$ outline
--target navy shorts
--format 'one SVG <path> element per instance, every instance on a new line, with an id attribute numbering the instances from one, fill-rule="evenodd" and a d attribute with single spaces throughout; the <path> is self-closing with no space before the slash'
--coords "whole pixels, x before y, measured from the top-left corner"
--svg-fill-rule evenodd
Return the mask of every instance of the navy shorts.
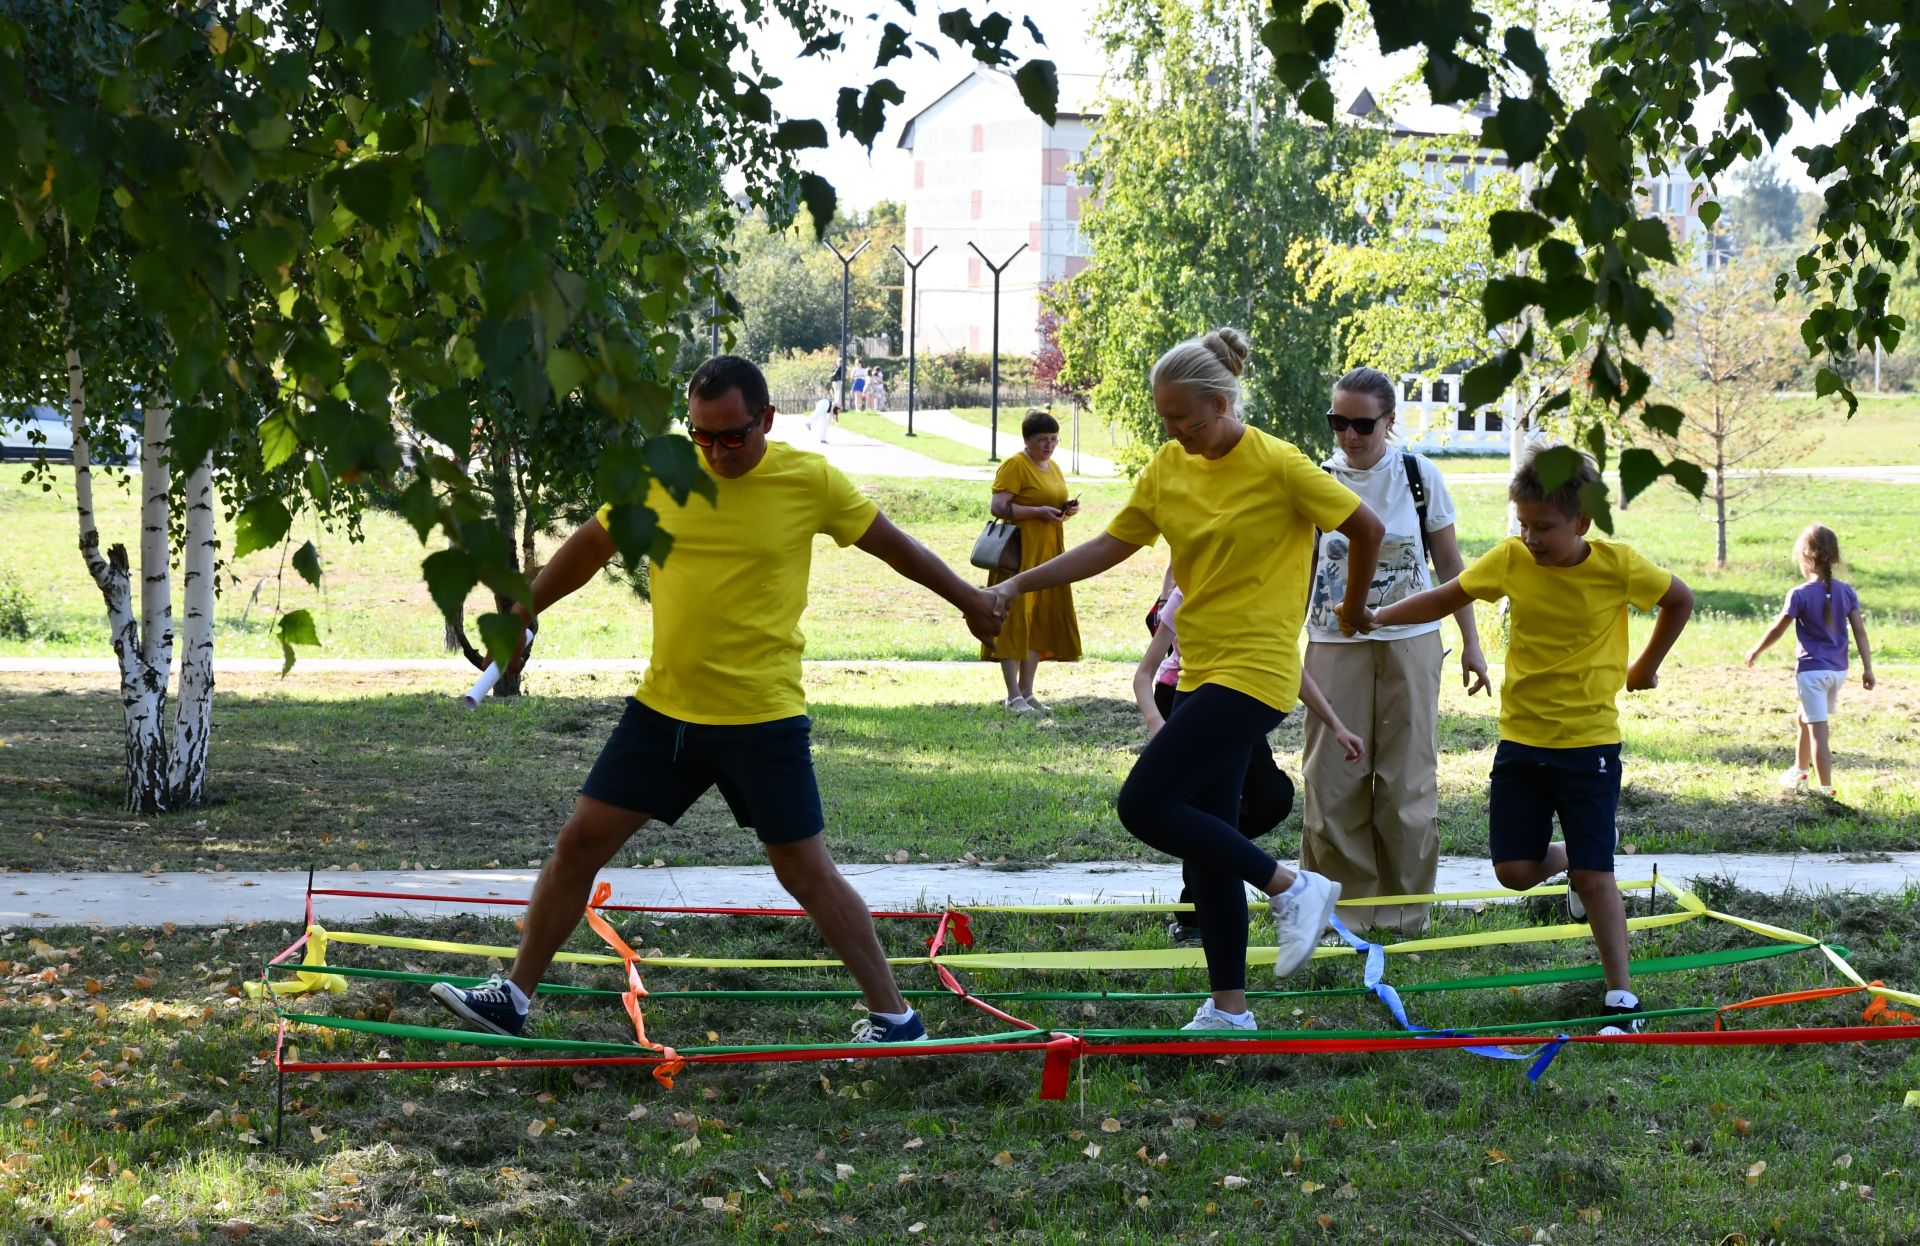
<path id="1" fill-rule="evenodd" d="M 1493 863 L 1512 860 L 1542 861 L 1551 841 L 1554 818 L 1558 817 L 1571 869 L 1611 872 L 1617 837 L 1616 815 L 1621 784 L 1620 743 L 1572 748 L 1542 748 L 1501 739 L 1497 746 L 1489 786 L 1490 853 Z"/>
<path id="2" fill-rule="evenodd" d="M 824 819 L 810 752 L 810 719 L 804 715 L 753 724 L 717 725 L 682 722 L 629 698 L 623 716 L 606 743 L 580 791 L 590 798 L 671 824 L 712 787 L 718 787 L 739 826 L 753 829 L 762 843 L 796 843 L 822 832 Z"/>

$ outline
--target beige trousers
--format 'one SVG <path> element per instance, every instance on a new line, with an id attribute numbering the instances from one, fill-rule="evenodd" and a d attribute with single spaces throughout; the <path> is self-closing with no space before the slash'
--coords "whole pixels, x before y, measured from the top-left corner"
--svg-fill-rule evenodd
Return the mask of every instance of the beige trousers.
<path id="1" fill-rule="evenodd" d="M 1341 882 L 1344 898 L 1433 893 L 1437 869 L 1437 715 L 1443 648 L 1438 630 L 1400 640 L 1309 644 L 1305 667 L 1346 727 L 1364 738 L 1367 751 L 1362 761 L 1347 762 L 1333 732 L 1310 713 L 1305 724 L 1302 866 Z M 1343 907 L 1340 917 L 1354 931 L 1378 928 L 1412 936 L 1427 929 L 1428 904 Z"/>

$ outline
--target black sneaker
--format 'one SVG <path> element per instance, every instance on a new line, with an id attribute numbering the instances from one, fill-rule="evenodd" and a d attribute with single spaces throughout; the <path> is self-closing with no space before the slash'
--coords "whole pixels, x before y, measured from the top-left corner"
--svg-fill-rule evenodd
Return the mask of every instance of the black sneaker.
<path id="1" fill-rule="evenodd" d="M 1642 1032 L 1644 1019 L 1631 1015 L 1642 1011 L 1643 1006 L 1638 997 L 1624 991 L 1608 991 L 1602 1010 L 1603 1015 L 1626 1018 L 1603 1026 L 1597 1033 L 1604 1036 L 1614 1036 Z"/>
<path id="2" fill-rule="evenodd" d="M 1201 945 L 1202 937 L 1200 929 L 1196 926 L 1183 925 L 1177 918 L 1168 924 L 1167 933 L 1170 944 L 1177 946 Z"/>
<path id="3" fill-rule="evenodd" d="M 503 1036 L 518 1037 L 523 1033 L 526 1015 L 516 1007 L 505 978 L 497 975 L 472 988 L 460 988 L 446 982 L 436 983 L 430 987 L 430 995 L 447 1010 L 476 1028 Z"/>
<path id="4" fill-rule="evenodd" d="M 916 1011 L 904 1021 L 893 1022 L 871 1014 L 853 1023 L 853 1042 L 860 1044 L 871 1043 L 887 1044 L 917 1041 L 927 1038 L 927 1031 L 919 1015 Z"/>

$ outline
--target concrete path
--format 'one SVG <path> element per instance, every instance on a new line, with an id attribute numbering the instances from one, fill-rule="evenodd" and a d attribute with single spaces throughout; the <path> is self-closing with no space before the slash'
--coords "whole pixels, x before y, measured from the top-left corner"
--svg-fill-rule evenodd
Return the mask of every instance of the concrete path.
<path id="1" fill-rule="evenodd" d="M 992 467 L 984 463 L 976 469 L 946 463 L 855 433 L 836 423 L 830 429 L 824 443 L 808 428 L 806 412 L 777 415 L 769 436 L 804 450 L 824 455 L 830 463 L 851 475 L 991 480 Z"/>
<path id="2" fill-rule="evenodd" d="M 942 409 L 916 410 L 914 421 L 916 431 L 937 435 L 988 452 L 993 444 L 992 430 Z M 1002 408 L 999 447 L 1002 457 L 1019 449 L 1022 443 L 1018 430 L 1024 413 L 1016 409 Z M 1112 460 L 1083 451 L 1080 455 L 1078 477 L 1105 478 L 1119 476 L 1119 469 Z M 1062 467 L 1071 471 L 1073 458 L 1069 444 L 1070 430 L 1063 428 L 1062 443 L 1055 456 Z M 907 422 L 906 412 L 890 410 L 882 414 L 904 429 Z"/>
<path id="3" fill-rule="evenodd" d="M 304 872 L 130 873 L 28 873 L 0 870 L 0 927 L 68 925 L 229 925 L 254 921 L 294 922 L 302 919 L 307 876 Z M 1178 870 L 1163 862 L 1094 862 L 1018 870 L 959 864 L 847 864 L 842 867 L 871 906 L 882 909 L 944 904 L 1111 903 L 1173 900 L 1181 889 Z M 1647 879 L 1654 871 L 1682 881 L 1723 875 L 1761 892 L 1840 890 L 1881 893 L 1920 887 L 1920 852 L 1846 857 L 1830 855 L 1643 855 L 1619 859 L 1621 879 Z M 701 906 L 791 906 L 769 867 L 614 868 L 602 872 L 618 903 Z M 530 891 L 536 871 L 524 870 L 322 871 L 314 876 L 318 888 L 523 899 Z M 317 896 L 316 913 L 325 924 L 346 925 L 382 913 L 437 915 L 513 912 L 496 905 Z M 1442 857 L 1437 890 L 1445 892 L 1495 887 L 1490 865 L 1480 858 Z"/>
<path id="4" fill-rule="evenodd" d="M 1877 465 L 1873 466 L 1840 466 L 1772 469 L 1768 474 L 1783 476 L 1834 479 L 1912 485 L 1920 485 L 1920 465 Z M 1449 468 L 1443 471 L 1448 484 L 1505 484 L 1511 479 L 1507 470 L 1482 471 L 1463 471 Z M 1743 478 L 1761 473 L 1734 470 L 1730 476 Z M 1504 458 L 1490 455 L 1489 461 L 1504 464 Z M 1617 473 L 1609 471 L 1608 478 L 1617 481 Z"/>
<path id="5" fill-rule="evenodd" d="M 302 657 L 288 677 L 291 682 L 306 674 L 418 671 L 444 674 L 457 682 L 462 675 L 470 681 L 474 670 L 464 658 L 407 658 L 339 659 Z M 117 658 L 29 656 L 0 658 L 0 674 L 43 674 L 118 677 Z M 540 671 L 555 674 L 636 674 L 644 671 L 649 663 L 645 658 L 544 658 L 536 652 L 534 662 Z M 940 660 L 864 659 L 808 659 L 802 665 L 809 668 L 914 669 L 945 668 L 979 664 Z M 279 673 L 283 664 L 281 658 L 215 657 L 215 675 L 226 673 Z M 1131 669 L 1133 663 L 1114 663 Z"/>

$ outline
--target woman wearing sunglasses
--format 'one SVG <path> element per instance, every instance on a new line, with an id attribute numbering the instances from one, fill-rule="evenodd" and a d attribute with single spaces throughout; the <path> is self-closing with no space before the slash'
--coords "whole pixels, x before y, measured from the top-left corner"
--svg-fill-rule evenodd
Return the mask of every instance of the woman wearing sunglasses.
<path id="1" fill-rule="evenodd" d="M 1334 733 L 1313 717 L 1306 720 L 1301 864 L 1339 882 L 1347 899 L 1432 893 L 1437 869 L 1437 713 L 1443 655 L 1439 623 L 1382 628 L 1364 635 L 1343 635 L 1334 609 L 1350 596 L 1349 545 L 1344 535 L 1329 531 L 1321 542 L 1308 617 L 1307 673 L 1325 691 L 1336 715 L 1372 744 L 1364 764 L 1352 765 Z M 1386 527 L 1377 565 L 1369 578 L 1366 600 L 1372 609 L 1410 597 L 1458 575 L 1463 565 L 1455 534 L 1455 508 L 1441 473 L 1428 459 L 1399 448 L 1392 438 L 1397 394 L 1393 381 L 1378 369 L 1355 368 L 1336 383 L 1327 417 L 1337 448 L 1322 467 L 1379 515 Z M 1350 906 L 1341 915 L 1355 931 L 1374 927 L 1406 935 L 1420 934 L 1428 925 L 1428 905 Z M 1469 694 L 1490 688 L 1470 604 L 1455 616 L 1461 635 L 1461 672 Z"/>
<path id="2" fill-rule="evenodd" d="M 1276 930 L 1275 975 L 1285 977 L 1307 962 L 1339 899 L 1340 885 L 1307 870 L 1290 870 L 1242 835 L 1236 823 L 1250 752 L 1295 705 L 1300 684 L 1299 636 L 1304 617 L 1316 525 L 1346 535 L 1353 564 L 1369 579 L 1382 528 L 1372 511 L 1293 446 L 1242 422 L 1240 381 L 1249 346 L 1238 330 L 1222 329 L 1177 345 L 1161 357 L 1151 373 L 1153 400 L 1171 442 L 1161 448 L 1137 481 L 1130 499 L 1102 534 L 993 588 L 1005 599 L 1098 575 L 1165 535 L 1171 548 L 1175 580 L 1186 594 L 1179 616 L 1183 661 L 1172 712 L 1141 753 L 1117 800 L 1118 815 L 1129 832 L 1150 846 L 1181 859 L 1200 925 L 1211 994 L 1186 1029 L 1247 1030 L 1258 1028 L 1245 998 L 1248 953 L 1247 885 L 1267 895 Z M 1363 582 L 1346 609 L 1366 600 Z"/>

